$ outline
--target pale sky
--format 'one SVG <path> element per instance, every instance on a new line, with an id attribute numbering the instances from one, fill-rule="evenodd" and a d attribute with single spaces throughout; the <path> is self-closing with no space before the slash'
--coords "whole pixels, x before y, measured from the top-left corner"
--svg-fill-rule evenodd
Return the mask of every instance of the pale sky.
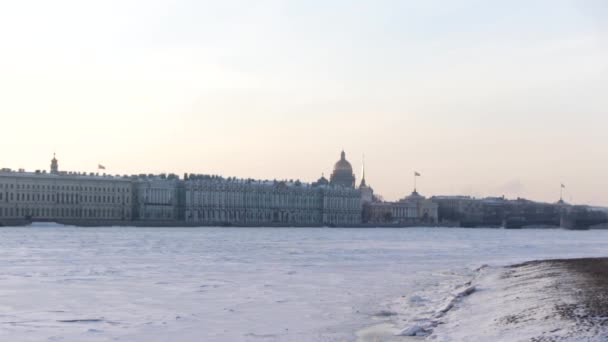
<path id="1" fill-rule="evenodd" d="M 309 182 L 329 174 L 343 147 L 360 180 L 362 154 L 366 154 L 366 179 L 384 199 L 395 200 L 411 192 L 413 170 L 423 173 L 417 188 L 425 195 L 519 196 L 544 201 L 557 201 L 561 182 L 567 185 L 566 201 L 608 206 L 608 0 L 484 1 L 351 1 L 148 1 L 21 0 L 0 2 L 0 128 L 2 136 L 0 167 L 46 169 L 55 150 L 63 170 L 94 171 L 98 162 L 107 166 L 109 173 L 202 173 L 265 179 L 298 179 Z"/>

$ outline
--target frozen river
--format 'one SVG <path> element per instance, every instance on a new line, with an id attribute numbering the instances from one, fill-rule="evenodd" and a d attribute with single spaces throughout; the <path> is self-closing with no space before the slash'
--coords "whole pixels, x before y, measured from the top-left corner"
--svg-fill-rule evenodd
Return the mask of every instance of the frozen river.
<path id="1" fill-rule="evenodd" d="M 56 228 L 0 228 L 0 341 L 354 341 L 368 327 L 385 323 L 397 327 L 407 327 L 441 303 L 454 288 L 470 279 L 475 269 L 485 264 L 496 266 L 535 259 L 592 256 L 608 256 L 608 230 L 588 231 L 412 228 L 407 229 L 255 228 L 81 228 L 60 227 Z"/>

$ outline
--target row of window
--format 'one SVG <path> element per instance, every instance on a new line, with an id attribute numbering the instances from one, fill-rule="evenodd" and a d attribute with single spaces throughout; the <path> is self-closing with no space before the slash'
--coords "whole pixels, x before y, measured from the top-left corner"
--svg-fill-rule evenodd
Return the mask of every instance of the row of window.
<path id="1" fill-rule="evenodd" d="M 236 193 L 253 193 L 276 194 L 294 196 L 312 196 L 319 195 L 320 191 L 317 189 L 304 189 L 300 188 L 290 189 L 280 189 L 265 187 L 241 188 L 219 187 L 198 187 L 186 186 L 185 191 L 206 192 Z"/>
<path id="2" fill-rule="evenodd" d="M 47 202 L 67 204 L 86 203 L 96 203 L 121 204 L 121 198 L 122 200 L 122 204 L 129 204 L 130 200 L 128 196 L 121 197 L 108 195 L 81 195 L 70 193 L 61 193 L 57 194 L 43 193 L 24 193 L 0 192 L 0 201 L 11 202 L 9 201 L 26 202 Z"/>
<path id="3" fill-rule="evenodd" d="M 269 188 L 236 188 L 216 187 L 186 186 L 186 192 L 220 193 L 229 194 L 257 194 L 272 195 L 295 196 L 320 196 L 320 192 L 316 189 L 304 189 L 280 191 L 280 190 Z M 359 191 L 352 189 L 342 189 L 340 190 L 336 190 L 324 191 L 325 196 L 338 197 L 360 197 Z"/>
<path id="4" fill-rule="evenodd" d="M 239 211 L 211 210 L 188 210 L 186 213 L 186 219 L 189 221 L 207 221 L 211 222 L 224 221 L 271 222 L 316 223 L 320 222 L 322 217 L 320 213 L 310 213 L 305 214 L 301 213 L 277 212 L 263 211 L 265 212 Z"/>
<path id="5" fill-rule="evenodd" d="M 321 198 L 315 197 L 306 197 L 300 196 L 296 197 L 276 194 L 248 194 L 222 193 L 214 192 L 210 193 L 192 192 L 186 192 L 187 203 L 195 205 L 215 205 L 238 206 L 244 206 L 253 207 L 262 204 L 267 207 L 270 206 L 289 206 L 309 207 L 322 206 Z"/>
<path id="6" fill-rule="evenodd" d="M 174 218 L 174 214 L 173 210 L 169 209 L 170 210 L 148 210 L 144 211 L 143 218 L 148 219 L 172 219 Z"/>
<path id="7" fill-rule="evenodd" d="M 218 193 L 203 194 L 199 193 L 186 193 L 186 205 L 195 206 L 211 206 L 234 207 L 241 207 L 239 206 L 266 208 L 273 207 L 305 207 L 312 208 L 318 206 L 324 205 L 326 209 L 356 208 L 360 206 L 360 198 L 344 198 L 340 197 L 334 198 L 326 198 L 322 205 L 316 198 L 286 198 L 283 196 L 247 196 L 245 199 L 234 196 L 228 196 Z"/>
<path id="8" fill-rule="evenodd" d="M 110 192 L 129 193 L 131 188 L 125 187 L 103 187 L 64 185 L 61 186 L 57 185 L 33 184 L 14 184 L 0 183 L 0 189 L 7 189 L 30 190 L 39 190 L 48 191 L 52 190 L 55 191 L 59 190 L 66 191 L 72 191 L 105 192 Z"/>
<path id="9" fill-rule="evenodd" d="M 334 214 L 332 215 L 326 215 L 325 218 L 325 223 L 334 224 L 358 224 L 361 218 L 359 215 L 338 215 Z"/>
<path id="10" fill-rule="evenodd" d="M 165 194 L 160 193 L 162 194 L 146 194 L 140 197 L 140 201 L 142 201 L 145 203 L 172 204 L 173 200 L 173 194 L 169 193 L 163 193 Z"/>
<path id="11" fill-rule="evenodd" d="M 314 214 L 310 215 L 296 215 L 287 213 L 275 212 L 273 213 L 268 211 L 262 212 L 241 212 L 217 210 L 207 211 L 186 210 L 186 221 L 241 221 L 246 220 L 250 222 L 254 221 L 263 222 L 290 222 L 317 223 L 321 221 L 321 217 Z M 324 216 L 325 223 L 342 224 L 357 224 L 360 220 L 360 216 L 357 212 L 352 214 L 333 214 Z"/>
<path id="12" fill-rule="evenodd" d="M 42 207 L 38 208 L 18 207 L 6 207 L 8 208 L 0 207 L 0 217 L 19 218 L 45 218 L 49 219 L 56 218 L 92 218 L 115 219 L 130 219 L 130 210 L 126 210 L 110 208 L 72 208 Z"/>
<path id="13" fill-rule="evenodd" d="M 327 198 L 324 204 L 325 209 L 339 209 L 352 208 L 356 208 L 360 206 L 361 202 L 359 198 Z"/>

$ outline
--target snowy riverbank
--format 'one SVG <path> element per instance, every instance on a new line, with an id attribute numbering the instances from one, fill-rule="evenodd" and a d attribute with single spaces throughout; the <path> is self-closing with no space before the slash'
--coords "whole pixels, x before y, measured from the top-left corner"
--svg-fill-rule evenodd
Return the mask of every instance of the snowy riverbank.
<path id="1" fill-rule="evenodd" d="M 458 341 L 534 341 L 573 341 L 603 342 L 608 341 L 608 258 L 584 258 L 580 259 L 545 260 L 528 262 L 504 267 L 480 267 L 472 280 L 458 286 L 435 308 L 424 312 L 401 329 L 395 324 L 382 323 L 359 331 L 358 336 L 360 341 L 400 341 L 423 340 L 447 342 Z M 396 311 L 385 314 L 397 315 Z"/>
<path id="2" fill-rule="evenodd" d="M 608 259 L 573 259 L 569 260 L 553 260 L 529 262 L 501 269 L 484 270 L 485 274 L 475 283 L 475 293 L 459 303 L 445 318 L 444 322 L 435 328 L 433 341 L 593 341 L 602 342 L 608 340 Z"/>

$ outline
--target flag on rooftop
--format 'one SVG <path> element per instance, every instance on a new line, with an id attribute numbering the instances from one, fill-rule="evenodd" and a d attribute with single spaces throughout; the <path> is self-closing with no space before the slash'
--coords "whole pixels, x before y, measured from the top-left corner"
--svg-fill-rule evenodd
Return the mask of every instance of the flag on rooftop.
<path id="1" fill-rule="evenodd" d="M 100 164 L 98 164 L 98 169 L 103 170 L 107 169 L 104 167 L 106 166 L 104 166 Z"/>
<path id="2" fill-rule="evenodd" d="M 422 175 L 418 172 L 415 172 L 415 176 L 420 176 Z"/>

